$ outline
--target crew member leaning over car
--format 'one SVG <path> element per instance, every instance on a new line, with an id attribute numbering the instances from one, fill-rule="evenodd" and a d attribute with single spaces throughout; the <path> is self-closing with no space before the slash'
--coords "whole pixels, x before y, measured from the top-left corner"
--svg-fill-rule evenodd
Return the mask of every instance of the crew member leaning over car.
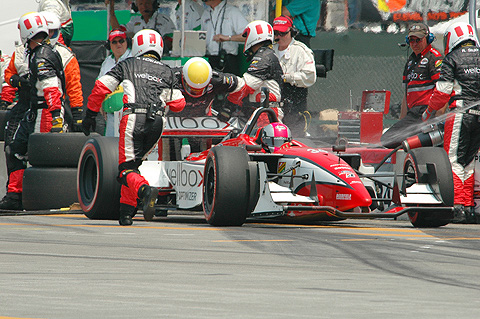
<path id="1" fill-rule="evenodd" d="M 228 96 L 228 100 L 235 104 L 242 105 L 247 118 L 249 118 L 255 108 L 261 107 L 261 88 L 266 86 L 269 90 L 269 97 L 270 105 L 277 115 L 280 120 L 283 118 L 283 112 L 280 106 L 281 94 L 283 83 L 283 72 L 281 66 L 272 46 L 274 39 L 273 28 L 268 22 L 258 20 L 252 22 L 247 25 L 243 34 L 246 39 L 245 41 L 244 52 L 250 62 L 247 72 L 239 80 L 238 87 Z M 260 124 L 267 124 L 262 113 Z M 244 108 L 249 106 L 254 107 L 249 110 Z M 244 100 L 247 96 L 249 98 Z"/>
<path id="2" fill-rule="evenodd" d="M 436 81 L 439 79 L 443 56 L 440 52 L 433 48 L 431 44 L 435 38 L 430 32 L 428 26 L 422 23 L 414 23 L 409 27 L 409 31 L 406 40 L 413 52 L 408 59 L 404 69 L 403 78 L 403 82 L 405 89 L 405 93 L 402 104 L 400 120 L 391 127 L 382 135 L 381 140 L 382 145 L 388 148 L 397 148 L 407 138 L 421 132 L 422 126 L 421 116 L 427 107 L 429 100 L 435 86 Z"/>
<path id="3" fill-rule="evenodd" d="M 143 212 L 145 219 L 153 218 L 155 210 L 155 202 L 158 195 L 158 189 L 150 186 L 148 182 L 140 173 L 139 168 L 147 154 L 158 142 L 163 132 L 165 109 L 175 112 L 181 111 L 185 105 L 185 100 L 181 92 L 174 88 L 175 82 L 173 71 L 160 61 L 163 51 L 163 40 L 158 32 L 148 29 L 143 29 L 135 34 L 131 52 L 133 57 L 121 61 L 108 72 L 97 80 L 88 101 L 88 109 L 82 123 L 83 128 L 86 135 L 95 130 L 96 118 L 106 94 L 112 93 L 117 87 L 121 83 L 125 93 L 123 114 L 119 129 L 119 174 L 117 178 L 121 184 L 120 213 L 119 223 L 126 226 L 132 224 L 132 218 L 136 212 L 138 199 L 143 202 Z"/>

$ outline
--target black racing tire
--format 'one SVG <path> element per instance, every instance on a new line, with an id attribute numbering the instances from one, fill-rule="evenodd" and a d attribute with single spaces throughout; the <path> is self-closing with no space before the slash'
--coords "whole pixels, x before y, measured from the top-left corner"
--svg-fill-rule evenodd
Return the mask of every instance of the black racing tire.
<path id="1" fill-rule="evenodd" d="M 453 175 L 450 162 L 444 149 L 440 147 L 421 147 L 423 148 L 413 149 L 406 155 L 403 168 L 405 186 L 408 187 L 414 183 L 429 183 L 435 191 L 442 199 L 444 206 L 453 206 L 454 202 Z M 411 222 L 414 227 L 423 228 L 432 227 L 438 227 L 446 225 L 453 219 L 453 212 L 409 212 L 408 215 Z M 428 166 L 435 169 L 433 175 L 429 173 Z"/>
<path id="2" fill-rule="evenodd" d="M 118 172 L 118 138 L 98 136 L 90 139 L 86 142 L 81 152 L 80 159 L 78 164 L 77 187 L 77 194 L 79 203 L 85 215 L 91 219 L 119 220 L 120 192 L 121 186 L 116 179 Z"/>
<path id="3" fill-rule="evenodd" d="M 203 188 L 203 207 L 205 218 L 210 225 L 217 226 L 242 226 L 250 212 L 249 209 L 250 186 L 249 175 L 249 157 L 246 150 L 238 147 L 224 146 L 218 146 L 211 149 L 208 154 L 205 165 L 204 176 L 205 180 Z"/>
<path id="4" fill-rule="evenodd" d="M 25 170 L 23 180 L 23 184 L 22 203 L 25 210 L 39 210 L 58 209 L 68 207 L 77 201 L 76 184 L 77 168 L 56 168 L 44 167 L 40 168 L 30 167 Z"/>
<path id="5" fill-rule="evenodd" d="M 7 110 L 0 110 L 0 141 L 4 141 L 5 139 L 5 130 L 8 114 L 9 111 Z"/>
<path id="6" fill-rule="evenodd" d="M 49 133 L 35 133 L 30 135 L 28 145 L 28 160 L 30 164 L 35 167 L 77 167 L 80 156 L 84 145 L 89 138 L 82 133 L 63 133 L 59 134 Z"/>

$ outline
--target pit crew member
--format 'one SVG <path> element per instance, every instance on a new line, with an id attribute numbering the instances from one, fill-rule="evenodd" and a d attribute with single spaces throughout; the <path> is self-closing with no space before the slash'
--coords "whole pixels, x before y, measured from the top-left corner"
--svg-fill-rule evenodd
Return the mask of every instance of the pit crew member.
<path id="1" fill-rule="evenodd" d="M 30 84 L 31 88 L 30 97 L 30 107 L 21 121 L 14 136 L 13 141 L 7 151 L 9 171 L 7 193 L 0 203 L 0 209 L 10 209 L 17 210 L 22 209 L 23 173 L 26 167 L 26 158 L 28 139 L 32 132 L 51 132 L 58 133 L 63 132 L 62 106 L 65 81 L 61 57 L 50 44 L 48 37 L 48 28 L 44 18 L 38 11 L 23 15 L 19 20 L 19 26 L 22 43 L 26 46 L 26 50 L 29 61 Z M 47 109 L 51 116 L 52 121 L 47 121 L 41 116 L 38 124 L 37 119 L 43 109 Z"/>
<path id="2" fill-rule="evenodd" d="M 454 222 L 475 222 L 473 191 L 474 187 L 474 159 L 480 147 L 480 109 L 478 105 L 480 100 L 480 83 L 479 79 L 480 67 L 480 50 L 478 41 L 475 35 L 475 31 L 469 23 L 459 22 L 449 26 L 444 34 L 445 56 L 441 70 L 440 78 L 432 95 L 427 109 L 424 113 L 422 119 L 426 120 L 437 110 L 441 109 L 445 103 L 449 103 L 449 112 L 446 119 L 444 129 L 444 147 L 449 157 L 452 167 L 454 183 L 454 197 L 455 213 Z"/>
<path id="3" fill-rule="evenodd" d="M 283 112 L 280 106 L 281 94 L 283 83 L 283 72 L 281 66 L 272 46 L 274 39 L 272 26 L 265 21 L 257 20 L 248 24 L 244 31 L 243 36 L 245 38 L 244 53 L 250 63 L 246 73 L 239 80 L 238 86 L 233 92 L 228 95 L 228 100 L 238 105 L 242 105 L 246 118 L 249 118 L 255 108 L 261 107 L 262 97 L 261 87 L 267 87 L 269 90 L 269 97 L 270 105 L 277 115 L 280 120 L 283 118 Z M 267 124 L 264 119 L 260 118 L 259 124 Z"/>
<path id="4" fill-rule="evenodd" d="M 428 26 L 422 23 L 414 23 L 409 27 L 409 31 L 406 40 L 413 52 L 408 59 L 404 69 L 403 78 L 403 82 L 405 89 L 405 94 L 402 102 L 400 120 L 391 127 L 382 135 L 381 140 L 382 145 L 388 148 L 396 148 L 407 138 L 421 132 L 422 126 L 422 113 L 426 110 L 429 100 L 439 76 L 443 57 L 441 53 L 432 47 L 434 36 L 429 30 Z"/>
<path id="5" fill-rule="evenodd" d="M 118 179 L 121 184 L 120 214 L 119 225 L 132 225 L 132 217 L 136 214 L 137 198 L 143 202 L 143 215 L 152 217 L 155 211 L 154 206 L 158 193 L 157 189 L 150 186 L 146 179 L 141 175 L 138 169 L 146 155 L 157 143 L 163 133 L 165 108 L 168 107 L 170 111 L 177 112 L 182 110 L 185 105 L 185 100 L 181 92 L 174 88 L 175 82 L 173 71 L 160 61 L 163 51 L 163 41 L 160 34 L 153 30 L 145 29 L 135 33 L 131 52 L 133 57 L 120 62 L 104 75 L 97 80 L 88 101 L 88 109 L 82 123 L 85 135 L 95 130 L 96 124 L 95 120 L 105 96 L 113 92 L 121 82 L 125 92 L 123 116 L 120 123 L 119 152 L 119 174 Z"/>

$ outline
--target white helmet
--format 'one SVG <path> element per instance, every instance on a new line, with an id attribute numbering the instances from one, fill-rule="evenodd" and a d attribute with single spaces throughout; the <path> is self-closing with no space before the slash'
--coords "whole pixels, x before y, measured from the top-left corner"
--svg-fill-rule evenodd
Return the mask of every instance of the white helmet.
<path id="1" fill-rule="evenodd" d="M 48 11 L 44 11 L 40 12 L 44 17 L 47 23 L 47 28 L 48 26 L 49 31 L 53 31 L 52 37 L 51 35 L 50 37 L 50 41 L 52 45 L 55 45 L 59 38 L 60 34 L 61 23 L 59 17 L 55 13 Z"/>
<path id="2" fill-rule="evenodd" d="M 132 45 L 131 54 L 136 57 L 144 54 L 148 52 L 153 52 L 157 53 L 159 58 L 161 58 L 163 53 L 163 46 L 164 48 L 163 40 L 161 36 L 157 31 L 149 29 L 144 29 L 137 32 L 134 36 L 132 41 Z"/>
<path id="3" fill-rule="evenodd" d="M 256 20 L 249 23 L 244 30 L 243 35 L 246 39 L 245 38 L 244 52 L 247 52 L 252 47 L 256 44 L 260 43 L 264 41 L 270 41 L 273 45 L 274 37 L 273 28 L 268 22 L 260 20 Z"/>
<path id="4" fill-rule="evenodd" d="M 47 37 L 49 33 L 48 31 L 47 24 L 44 17 L 40 13 L 36 12 L 31 12 L 21 16 L 18 22 L 18 28 L 20 31 L 20 35 L 22 43 L 25 44 L 31 39 L 39 33 L 44 32 Z"/>
<path id="5" fill-rule="evenodd" d="M 199 57 L 195 57 L 188 60 L 183 67 L 182 72 L 182 79 L 183 85 L 187 93 L 191 96 L 195 97 L 199 97 L 203 95 L 207 89 L 209 84 L 212 77 L 212 69 L 209 63 L 204 59 Z"/>
<path id="6" fill-rule="evenodd" d="M 468 40 L 474 41 L 476 45 L 478 45 L 478 41 L 475 34 L 473 27 L 469 24 L 465 22 L 458 22 L 454 23 L 447 28 L 444 35 L 444 40 L 445 56 L 450 52 L 456 47 L 460 44 Z"/>
<path id="7" fill-rule="evenodd" d="M 261 140 L 263 145 L 268 147 L 271 152 L 277 151 L 283 144 L 292 140 L 291 130 L 283 123 L 275 122 L 277 123 L 272 123 L 265 126 L 262 130 L 261 136 Z"/>

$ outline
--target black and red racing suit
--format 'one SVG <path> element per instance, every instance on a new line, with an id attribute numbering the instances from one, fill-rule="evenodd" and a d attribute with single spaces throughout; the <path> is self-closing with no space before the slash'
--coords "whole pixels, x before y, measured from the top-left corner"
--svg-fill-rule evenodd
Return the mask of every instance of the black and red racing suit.
<path id="1" fill-rule="evenodd" d="M 454 204 L 469 207 L 474 206 L 473 192 L 474 188 L 474 159 L 480 147 L 480 108 L 478 104 L 480 100 L 480 49 L 469 42 L 454 49 L 444 59 L 440 77 L 428 106 L 432 110 L 440 110 L 448 101 L 450 105 L 449 110 L 454 112 L 449 112 L 445 123 L 444 134 L 444 147 L 448 154 L 452 167 L 454 183 Z"/>
<path id="2" fill-rule="evenodd" d="M 441 53 L 430 45 L 429 45 L 419 54 L 412 53 L 407 62 L 403 74 L 403 82 L 405 90 L 405 100 L 407 108 L 407 112 L 404 118 L 397 122 L 384 133 L 381 138 L 382 145 L 388 148 L 394 148 L 398 146 L 407 138 L 416 134 L 420 133 L 423 125 L 421 118 L 422 114 L 426 109 L 428 104 L 436 82 L 440 76 L 440 71 L 443 57 Z"/>
<path id="3" fill-rule="evenodd" d="M 45 109 L 51 114 L 52 118 L 57 118 L 62 116 L 63 94 L 65 90 L 65 82 L 62 61 L 60 56 L 51 46 L 47 40 L 28 52 L 29 60 L 30 84 L 31 89 L 30 98 L 30 107 L 23 118 L 20 122 L 16 131 L 12 142 L 6 150 L 8 158 L 7 167 L 9 174 L 7 189 L 7 193 L 14 193 L 21 194 L 23 190 L 23 174 L 26 167 L 26 158 L 29 135 L 35 132 L 43 133 L 48 132 L 52 129 L 52 121 L 46 121 L 41 112 Z"/>
<path id="4" fill-rule="evenodd" d="M 124 107 L 119 129 L 119 175 L 118 180 L 122 183 L 120 204 L 137 207 L 138 192 L 141 186 L 149 182 L 141 175 L 138 169 L 149 151 L 156 145 L 162 134 L 164 126 L 164 115 L 165 107 L 168 107 L 170 111 L 177 112 L 181 111 L 185 105 L 185 100 L 180 90 L 174 88 L 175 78 L 172 69 L 158 60 L 154 55 L 146 54 L 139 57 L 134 57 L 121 61 L 111 70 L 97 80 L 88 101 L 88 109 L 95 112 L 99 111 L 106 94 L 111 94 L 120 83 L 124 89 Z"/>

